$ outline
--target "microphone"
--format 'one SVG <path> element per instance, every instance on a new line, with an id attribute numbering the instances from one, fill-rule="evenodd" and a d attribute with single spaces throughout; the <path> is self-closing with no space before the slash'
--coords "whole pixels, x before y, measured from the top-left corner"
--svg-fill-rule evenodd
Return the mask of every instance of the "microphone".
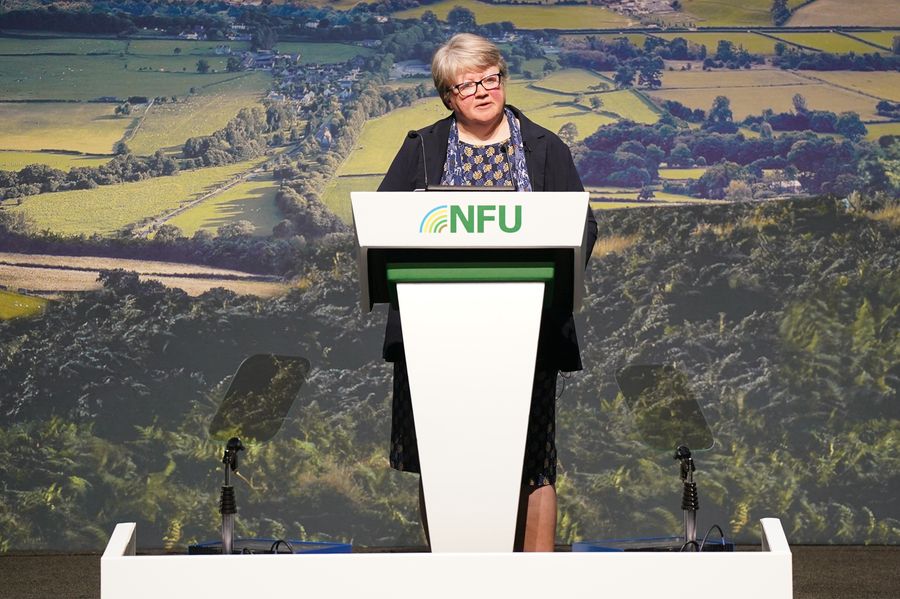
<path id="1" fill-rule="evenodd" d="M 418 139 L 420 144 L 423 162 L 423 172 L 425 177 L 425 181 L 423 189 L 426 190 L 428 189 L 429 183 L 427 175 L 427 167 L 425 151 L 424 145 L 424 141 L 422 137 L 418 132 L 414 130 L 410 130 L 407 135 L 411 139 Z"/>

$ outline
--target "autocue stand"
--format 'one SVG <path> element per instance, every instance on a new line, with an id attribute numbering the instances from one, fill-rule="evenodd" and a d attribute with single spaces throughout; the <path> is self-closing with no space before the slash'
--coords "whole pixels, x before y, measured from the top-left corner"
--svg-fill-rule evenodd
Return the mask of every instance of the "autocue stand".
<path id="1" fill-rule="evenodd" d="M 684 445 L 679 445 L 673 458 L 680 461 L 681 471 L 681 478 L 683 482 L 682 508 L 684 519 L 684 549 L 690 544 L 699 549 L 696 539 L 696 530 L 697 526 L 696 513 L 699 508 L 699 500 L 697 486 L 693 479 L 693 474 L 695 470 L 695 465 L 689 448 Z"/>
<path id="2" fill-rule="evenodd" d="M 244 446 L 239 438 L 233 436 L 227 443 L 222 461 L 224 465 L 224 484 L 221 488 L 220 511 L 222 518 L 222 553 L 228 555 L 232 554 L 234 535 L 234 520 L 237 509 L 234 488 L 230 483 L 230 473 L 238 469 L 238 452 L 244 450 Z"/>

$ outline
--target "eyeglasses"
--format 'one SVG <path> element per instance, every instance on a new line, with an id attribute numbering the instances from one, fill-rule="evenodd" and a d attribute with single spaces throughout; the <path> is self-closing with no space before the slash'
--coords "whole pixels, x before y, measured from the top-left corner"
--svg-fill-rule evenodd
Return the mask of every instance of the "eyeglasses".
<path id="1" fill-rule="evenodd" d="M 479 84 L 486 91 L 490 91 L 500 87 L 502 77 L 501 73 L 497 73 L 485 77 L 478 81 L 466 81 L 452 87 L 461 98 L 466 98 L 475 94 Z"/>

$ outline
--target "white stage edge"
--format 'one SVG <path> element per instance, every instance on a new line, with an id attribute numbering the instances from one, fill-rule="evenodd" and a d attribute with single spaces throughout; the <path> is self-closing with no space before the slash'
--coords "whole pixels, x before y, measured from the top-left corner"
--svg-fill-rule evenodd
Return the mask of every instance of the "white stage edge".
<path id="1" fill-rule="evenodd" d="M 725 553 L 437 553 L 371 553 L 321 555 L 135 556 L 135 523 L 118 523 L 101 560 L 101 599 L 195 599 L 199 597 L 285 597 L 304 596 L 371 599 L 392 599 L 406 595 L 436 599 L 490 599 L 546 593 L 558 596 L 646 598 L 650 599 L 720 595 L 732 599 L 792 599 L 792 568 L 791 553 L 779 519 L 761 519 L 762 551 Z"/>

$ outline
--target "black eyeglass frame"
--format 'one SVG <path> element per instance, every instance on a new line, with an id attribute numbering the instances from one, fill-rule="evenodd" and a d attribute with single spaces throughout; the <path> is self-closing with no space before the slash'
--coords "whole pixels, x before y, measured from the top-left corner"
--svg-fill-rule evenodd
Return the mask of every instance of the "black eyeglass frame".
<path id="1" fill-rule="evenodd" d="M 471 81 L 465 81 L 459 84 L 452 86 L 451 89 L 455 91 L 458 96 L 462 98 L 467 98 L 476 94 L 478 85 L 481 85 L 485 91 L 492 91 L 501 87 L 502 83 L 503 75 L 501 71 L 487 76 L 478 81 L 473 82 Z M 493 77 L 497 77 L 497 87 L 487 87 L 484 83 L 485 80 L 493 78 Z M 473 84 L 472 91 L 470 94 L 462 94 L 461 86 Z"/>

